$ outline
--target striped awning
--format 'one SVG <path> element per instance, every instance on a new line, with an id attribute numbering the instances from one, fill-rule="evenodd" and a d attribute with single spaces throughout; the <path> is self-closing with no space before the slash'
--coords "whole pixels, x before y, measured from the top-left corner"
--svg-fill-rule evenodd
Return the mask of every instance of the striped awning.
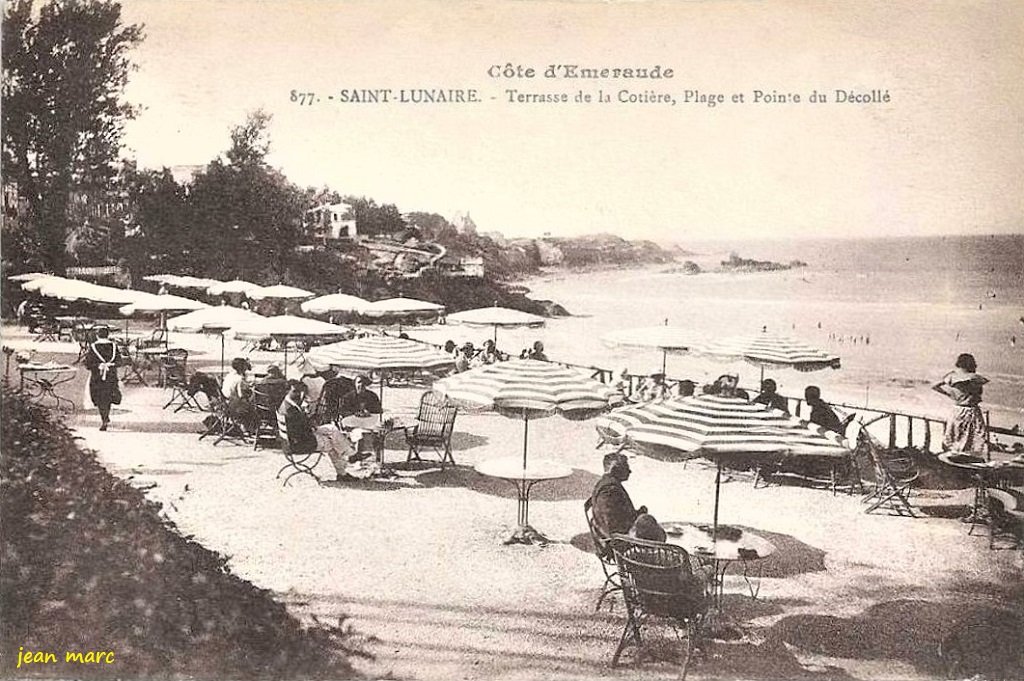
<path id="1" fill-rule="evenodd" d="M 615 346 L 639 348 L 651 348 L 671 352 L 681 352 L 688 351 L 702 343 L 701 337 L 690 329 L 665 325 L 615 331 L 602 336 L 602 340 L 607 344 Z"/>
<path id="2" fill-rule="evenodd" d="M 598 419 L 596 426 L 603 435 L 610 435 L 649 454 L 662 458 L 683 460 L 700 456 L 714 458 L 718 456 L 772 454 L 799 456 L 846 456 L 852 446 L 841 436 L 763 405 L 740 398 L 711 395 L 701 395 L 686 398 L 632 405 L 615 411 Z"/>
<path id="3" fill-rule="evenodd" d="M 306 363 L 314 369 L 320 371 L 332 367 L 371 371 L 426 369 L 430 370 L 454 366 L 454 361 L 451 356 L 427 344 L 406 339 L 383 336 L 368 336 L 312 348 L 305 356 Z"/>
<path id="4" fill-rule="evenodd" d="M 792 368 L 802 371 L 813 371 L 829 368 L 838 369 L 840 365 L 840 358 L 813 347 L 797 339 L 770 333 L 761 333 L 744 336 L 737 336 L 706 344 L 699 348 L 700 353 L 717 360 L 728 361 L 741 359 L 758 366 Z"/>
<path id="5" fill-rule="evenodd" d="M 536 327 L 545 326 L 545 318 L 518 310 L 495 306 L 470 310 L 448 315 L 445 320 L 449 323 L 458 324 L 473 327 L 499 327 L 503 328 Z"/>
<path id="6" fill-rule="evenodd" d="M 486 409 L 536 416 L 560 413 L 568 417 L 586 417 L 614 406 L 622 398 L 617 392 L 579 371 L 550 362 L 522 359 L 482 366 L 444 379 L 434 384 L 433 389 L 452 401 L 469 408 Z"/>

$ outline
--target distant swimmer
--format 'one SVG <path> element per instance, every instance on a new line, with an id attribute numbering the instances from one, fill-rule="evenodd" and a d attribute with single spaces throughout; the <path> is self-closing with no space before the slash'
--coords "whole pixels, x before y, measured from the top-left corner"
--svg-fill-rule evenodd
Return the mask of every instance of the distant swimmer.
<path id="1" fill-rule="evenodd" d="M 822 328 L 822 325 L 820 321 L 818 322 L 817 323 L 817 328 L 820 329 Z M 1021 320 L 1023 324 L 1024 322 L 1024 318 L 1022 318 Z"/>
<path id="2" fill-rule="evenodd" d="M 1016 337 L 1015 335 L 1011 335 L 1010 342 L 1011 347 L 1016 347 Z"/>

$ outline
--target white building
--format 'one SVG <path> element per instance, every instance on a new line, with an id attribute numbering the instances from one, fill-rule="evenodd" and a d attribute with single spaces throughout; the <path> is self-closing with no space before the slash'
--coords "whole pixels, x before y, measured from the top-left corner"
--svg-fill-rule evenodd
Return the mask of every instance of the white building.
<path id="1" fill-rule="evenodd" d="M 354 239 L 357 235 L 356 221 L 348 217 L 350 213 L 350 205 L 343 203 L 321 205 L 306 211 L 303 220 L 308 236 L 316 240 Z"/>

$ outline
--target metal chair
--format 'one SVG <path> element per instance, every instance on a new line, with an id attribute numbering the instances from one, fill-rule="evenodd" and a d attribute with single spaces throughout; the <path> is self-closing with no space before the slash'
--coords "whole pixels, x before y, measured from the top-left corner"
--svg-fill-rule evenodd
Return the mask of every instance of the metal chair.
<path id="1" fill-rule="evenodd" d="M 457 407 L 435 392 L 426 392 L 421 397 L 416 424 L 405 428 L 405 436 L 408 447 L 407 461 L 423 461 L 420 455 L 422 447 L 432 447 L 438 455 L 442 468 L 448 463 L 455 464 L 451 448 L 451 439 L 457 414 Z"/>
<path id="2" fill-rule="evenodd" d="M 317 425 L 323 425 L 329 423 L 338 424 L 341 417 L 340 413 L 341 401 L 346 395 L 354 390 L 354 381 L 348 378 L 339 376 L 325 381 L 313 413 L 313 422 Z"/>
<path id="3" fill-rule="evenodd" d="M 867 431 L 866 424 L 862 424 L 858 437 L 857 451 L 865 451 L 871 460 L 875 475 L 875 485 L 872 491 L 862 497 L 862 502 L 870 504 L 864 513 L 871 513 L 879 509 L 885 509 L 891 514 L 915 517 L 914 509 L 909 500 L 910 491 L 913 483 L 919 476 L 919 471 L 913 459 L 893 456 Z"/>
<path id="4" fill-rule="evenodd" d="M 189 386 L 189 380 L 187 374 L 187 367 L 188 351 L 183 349 L 172 349 L 161 357 L 164 379 L 164 387 L 172 389 L 172 396 L 164 406 L 164 410 L 175 405 L 175 413 L 184 409 L 200 411 L 201 407 L 192 395 L 188 392 Z"/>
<path id="5" fill-rule="evenodd" d="M 688 553 L 681 547 L 664 543 L 647 541 L 616 534 L 611 538 L 611 547 L 617 564 L 627 611 L 627 621 L 611 663 L 616 666 L 623 651 L 631 641 L 637 647 L 636 664 L 640 662 L 642 647 L 641 631 L 651 621 L 656 619 L 666 621 L 680 639 L 685 631 L 685 641 L 680 678 L 685 679 L 690 660 L 707 613 L 709 601 L 707 583 L 702 579 L 700 570 L 694 570 Z"/>
<path id="6" fill-rule="evenodd" d="M 118 350 L 118 365 L 124 369 L 121 379 L 123 384 L 136 383 L 145 387 L 147 384 L 143 375 L 143 367 L 140 363 L 137 353 L 137 348 L 133 348 L 133 345 L 123 338 L 112 338 Z"/>
<path id="7" fill-rule="evenodd" d="M 281 402 L 273 394 L 254 388 L 252 398 L 256 416 L 253 437 L 253 451 L 259 449 L 261 445 L 265 446 L 269 443 L 277 447 L 278 437 L 278 426 L 276 410 Z"/>
<path id="8" fill-rule="evenodd" d="M 314 470 L 324 456 L 324 452 L 317 450 L 306 452 L 296 452 L 291 447 L 287 432 L 287 426 L 284 414 L 279 410 L 275 413 L 278 429 L 278 437 L 282 452 L 285 456 L 286 462 L 279 470 L 276 476 L 276 480 L 287 470 L 292 469 L 282 484 L 286 486 L 295 475 L 307 475 L 313 478 L 320 485 L 322 481 Z"/>
<path id="9" fill-rule="evenodd" d="M 207 429 L 200 435 L 199 440 L 212 435 L 218 435 L 213 444 L 216 445 L 226 440 L 235 444 L 248 444 L 248 436 L 244 426 L 230 411 L 228 400 L 218 393 L 216 396 L 211 398 L 210 406 L 212 414 L 207 420 Z"/>
<path id="10" fill-rule="evenodd" d="M 30 325 L 30 331 L 35 334 L 33 340 L 37 342 L 58 341 L 59 326 L 56 320 L 46 317 L 39 317 L 34 322 L 34 326 Z"/>
<path id="11" fill-rule="evenodd" d="M 617 570 L 617 565 L 614 554 L 611 548 L 609 539 L 603 536 L 594 522 L 592 506 L 592 499 L 588 498 L 584 503 L 584 511 L 591 539 L 605 576 L 605 581 L 595 607 L 595 611 L 599 610 L 604 599 L 611 594 L 622 589 Z"/>

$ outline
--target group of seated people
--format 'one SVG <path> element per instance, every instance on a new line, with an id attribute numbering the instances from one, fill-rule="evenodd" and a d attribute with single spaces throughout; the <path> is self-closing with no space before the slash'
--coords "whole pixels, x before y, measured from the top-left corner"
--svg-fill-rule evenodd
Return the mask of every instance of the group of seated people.
<path id="1" fill-rule="evenodd" d="M 488 365 L 511 359 L 512 355 L 498 350 L 494 341 L 490 339 L 484 341 L 482 348 L 477 349 L 472 342 L 467 342 L 460 346 L 450 339 L 443 345 L 443 351 L 452 356 L 455 364 L 455 372 L 460 373 L 476 367 Z M 542 342 L 538 340 L 529 348 L 523 349 L 518 357 L 522 359 L 534 359 L 540 361 L 549 361 Z"/>
<path id="2" fill-rule="evenodd" d="M 693 396 L 696 390 L 696 382 L 681 379 L 670 388 L 666 383 L 665 374 L 657 373 L 639 378 L 635 390 L 631 384 L 631 379 L 628 369 L 623 369 L 613 386 L 627 402 L 638 403 Z M 702 394 L 708 394 L 737 397 L 767 406 L 790 415 L 787 398 L 777 392 L 777 383 L 772 379 L 764 379 L 761 384 L 761 392 L 751 399 L 748 392 L 738 387 L 738 376 L 726 374 L 701 387 Z M 805 420 L 842 435 L 853 418 L 853 413 L 841 419 L 827 402 L 821 398 L 821 391 L 818 386 L 810 385 L 805 390 L 804 399 L 810 410 Z"/>

